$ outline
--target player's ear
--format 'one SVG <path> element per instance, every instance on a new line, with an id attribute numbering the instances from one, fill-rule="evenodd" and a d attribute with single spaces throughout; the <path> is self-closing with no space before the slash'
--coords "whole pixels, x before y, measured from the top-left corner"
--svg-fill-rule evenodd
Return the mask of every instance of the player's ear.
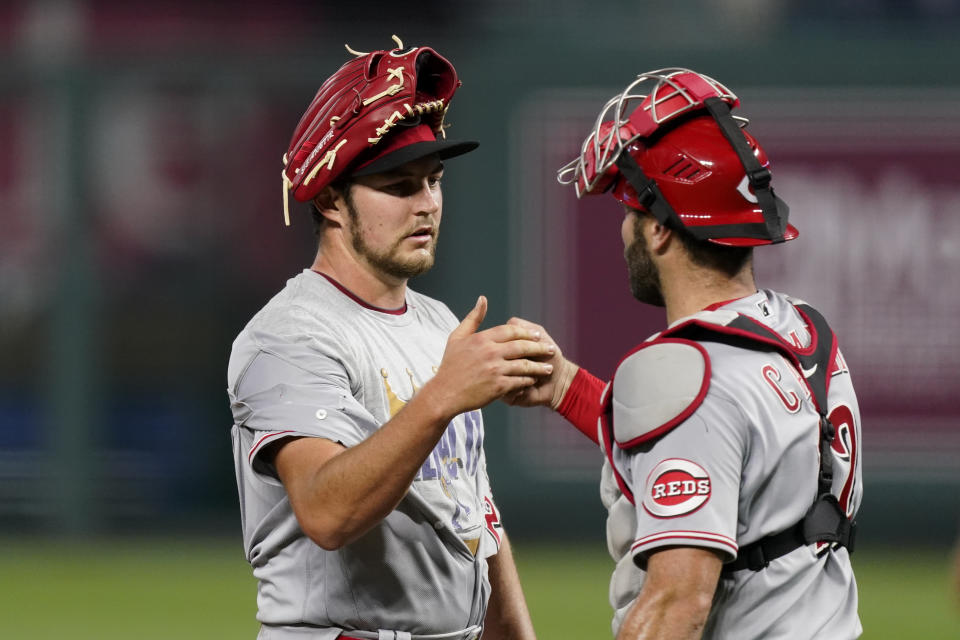
<path id="1" fill-rule="evenodd" d="M 337 188 L 331 185 L 327 185 L 318 193 L 313 202 L 319 212 L 325 219 L 342 225 L 347 215 L 347 208 L 345 198 L 345 194 L 342 189 Z"/>
<path id="2" fill-rule="evenodd" d="M 649 221 L 644 230 L 647 234 L 648 245 L 653 252 L 657 253 L 661 253 L 666 250 L 670 240 L 674 234 L 670 228 L 657 221 L 650 216 Z"/>

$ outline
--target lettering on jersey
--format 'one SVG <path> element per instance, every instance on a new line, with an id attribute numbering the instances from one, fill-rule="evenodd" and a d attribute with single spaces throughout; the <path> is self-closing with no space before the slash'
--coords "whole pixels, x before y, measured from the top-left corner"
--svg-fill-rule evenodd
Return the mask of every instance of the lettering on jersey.
<path id="1" fill-rule="evenodd" d="M 474 507 L 461 500 L 459 494 L 464 488 L 462 484 L 456 482 L 472 463 L 475 469 L 477 464 L 470 461 L 477 458 L 479 449 L 466 449 L 466 462 L 461 452 L 461 435 L 456 423 L 459 417 L 450 422 L 431 453 L 425 460 L 414 479 L 416 481 L 437 481 L 443 494 L 452 504 L 454 511 L 450 525 L 458 533 L 468 526 Z"/>
<path id="2" fill-rule="evenodd" d="M 841 352 L 838 349 L 836 357 L 834 361 L 833 366 L 830 371 L 831 376 L 839 375 L 845 373 L 849 373 L 849 369 Z"/>
<path id="3" fill-rule="evenodd" d="M 445 477 L 440 477 L 440 485 L 444 495 L 454 503 L 454 512 L 451 523 L 454 530 L 460 532 L 464 530 L 464 520 L 469 520 L 472 509 L 466 504 L 460 501 L 458 497 L 458 492 L 455 485 L 449 482 Z"/>
<path id="4" fill-rule="evenodd" d="M 417 480 L 431 480 L 439 478 L 439 470 L 440 466 L 436 451 L 434 450 L 426 459 L 416 477 Z"/>
<path id="5" fill-rule="evenodd" d="M 457 447 L 457 433 L 455 423 L 451 421 L 431 453 L 425 460 L 415 479 L 420 480 L 433 480 L 440 479 L 444 481 L 458 478 L 460 469 L 464 468 L 464 462 L 456 455 Z"/>
<path id="6" fill-rule="evenodd" d="M 690 514 L 704 505 L 710 498 L 712 488 L 710 478 L 706 470 L 694 462 L 682 459 L 673 458 L 660 461 L 648 475 L 643 500 L 643 505 L 646 511 L 655 517 L 668 518 Z"/>
<path id="7" fill-rule="evenodd" d="M 499 514 L 492 502 L 490 498 L 485 496 L 484 499 L 484 506 L 486 526 L 488 531 L 493 537 L 499 550 L 501 543 L 501 534 L 502 526 Z"/>
<path id="8" fill-rule="evenodd" d="M 472 478 L 478 471 L 483 441 L 480 410 L 476 410 L 462 414 L 450 422 L 432 452 L 425 460 L 415 480 L 434 480 L 439 479 L 446 485 L 451 480 L 459 478 L 462 471 Z M 462 418 L 464 422 L 465 443 L 460 439 L 462 435 L 457 428 L 456 421 Z"/>
<path id="9" fill-rule="evenodd" d="M 475 410 L 463 414 L 465 424 L 466 436 L 466 449 L 465 453 L 466 461 L 466 470 L 469 475 L 474 475 L 477 471 L 479 460 L 479 453 L 482 448 L 483 442 L 483 435 L 481 427 L 481 415 L 479 410 Z"/>
<path id="10" fill-rule="evenodd" d="M 791 330 L 789 333 L 789 337 L 794 346 L 802 350 L 805 346 L 804 344 L 795 330 Z"/>
<path id="11" fill-rule="evenodd" d="M 483 442 L 482 420 L 480 410 L 475 410 L 460 415 L 450 421 L 434 448 L 424 461 L 415 477 L 415 481 L 438 481 L 443 494 L 454 504 L 454 512 L 451 524 L 456 531 L 460 531 L 463 525 L 469 521 L 473 509 L 458 498 L 458 486 L 455 482 L 465 472 L 469 478 L 475 476 L 478 470 Z M 388 404 L 390 418 L 394 417 L 419 390 L 412 370 L 408 368 L 405 371 L 410 382 L 410 395 L 405 401 L 394 389 L 395 385 L 402 394 L 401 385 L 395 382 L 391 386 L 389 371 L 382 367 L 380 371 Z M 463 428 L 458 428 L 459 420 L 463 421 Z M 436 374 L 436 366 L 432 371 Z"/>
<path id="12" fill-rule="evenodd" d="M 772 365 L 768 364 L 762 368 L 761 373 L 765 381 L 773 390 L 781 402 L 789 413 L 795 413 L 800 410 L 801 404 L 800 399 L 795 392 L 785 390 L 779 385 L 782 378 L 780 371 Z"/>
<path id="13" fill-rule="evenodd" d="M 443 467 L 445 477 L 451 478 L 455 478 L 459 476 L 459 469 L 463 468 L 463 460 L 457 455 L 456 438 L 456 429 L 451 421 L 435 447 L 439 459 Z"/>

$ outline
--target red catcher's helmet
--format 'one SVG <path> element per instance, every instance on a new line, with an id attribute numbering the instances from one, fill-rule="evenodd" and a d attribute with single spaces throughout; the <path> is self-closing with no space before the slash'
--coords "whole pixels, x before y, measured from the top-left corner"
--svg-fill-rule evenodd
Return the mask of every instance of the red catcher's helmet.
<path id="1" fill-rule="evenodd" d="M 608 101 L 597 120 L 595 128 L 585 140 L 579 157 L 562 168 L 557 177 L 562 184 L 574 183 L 578 197 L 610 191 L 618 201 L 650 213 L 663 225 L 685 229 L 696 237 L 722 245 L 751 246 L 779 243 L 798 237 L 798 230 L 788 223 L 789 207 L 772 192 L 767 156 L 752 136 L 742 129 L 748 121 L 731 116 L 730 111 L 740 103 L 731 91 L 710 77 L 685 69 L 671 68 L 640 74 L 625 90 Z"/>
<path id="2" fill-rule="evenodd" d="M 429 47 L 405 47 L 397 37 L 393 36 L 398 48 L 364 53 L 346 49 L 357 57 L 345 64 L 323 83 L 295 129 L 283 160 L 285 168 L 282 173 L 285 223 L 289 225 L 288 194 L 302 202 L 310 201 L 326 186 L 341 176 L 352 175 L 359 171 L 384 170 L 391 168 L 382 166 L 387 155 L 396 160 L 411 160 L 434 152 L 444 159 L 467 152 L 477 147 L 475 142 L 446 141 L 443 120 L 455 91 L 461 84 L 451 63 Z M 414 144 L 418 153 L 411 153 Z"/>

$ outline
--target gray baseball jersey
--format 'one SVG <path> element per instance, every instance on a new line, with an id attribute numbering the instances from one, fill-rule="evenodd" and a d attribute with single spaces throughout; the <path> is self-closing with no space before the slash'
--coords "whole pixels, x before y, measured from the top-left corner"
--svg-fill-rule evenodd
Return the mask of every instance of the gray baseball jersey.
<path id="1" fill-rule="evenodd" d="M 801 520 L 816 498 L 819 463 L 819 415 L 800 376 L 813 373 L 799 370 L 781 354 L 710 341 L 653 345 L 656 335 L 622 361 L 605 396 L 611 395 L 613 422 L 620 421 L 619 433 L 653 435 L 628 448 L 605 442 L 605 449 L 612 453 L 604 467 L 601 493 L 608 510 L 608 546 L 617 564 L 610 587 L 615 633 L 643 584 L 645 555 L 666 545 L 711 548 L 733 561 L 739 548 L 792 526 Z M 816 544 L 797 548 L 758 571 L 744 570 L 722 574 L 703 638 L 769 639 L 850 639 L 862 633 L 857 611 L 857 590 L 847 549 Z M 838 432 L 833 444 L 833 491 L 849 518 L 855 514 L 862 498 L 860 414 L 849 371 L 838 350 L 829 370 L 828 413 Z M 767 325 L 800 349 L 809 347 L 812 339 L 805 321 L 787 297 L 767 290 L 696 315 L 708 322 L 724 323 L 735 311 Z M 704 366 L 697 368 L 695 348 L 702 350 Z"/>
<path id="2" fill-rule="evenodd" d="M 292 436 L 320 437 L 354 447 L 395 415 L 435 371 L 457 319 L 444 304 L 408 289 L 405 309 L 390 311 L 371 308 L 324 275 L 307 270 L 293 278 L 248 324 L 234 342 L 228 370 L 228 391 L 235 423 L 232 434 L 246 556 L 258 581 L 258 618 L 264 625 L 263 638 L 303 637 L 333 638 L 342 630 L 390 630 L 416 634 L 449 633 L 482 624 L 490 591 L 486 558 L 498 551 L 500 539 L 499 516 L 491 496 L 483 448 L 484 426 L 480 410 L 454 417 L 398 507 L 371 531 L 337 551 L 326 551 L 303 534 L 274 468 L 261 454 L 269 443 Z"/>

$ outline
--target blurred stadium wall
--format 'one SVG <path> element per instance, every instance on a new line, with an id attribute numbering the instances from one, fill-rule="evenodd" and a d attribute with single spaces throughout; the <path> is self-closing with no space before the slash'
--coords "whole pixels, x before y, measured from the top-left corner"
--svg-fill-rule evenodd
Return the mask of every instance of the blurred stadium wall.
<path id="1" fill-rule="evenodd" d="M 0 496 L 2 532 L 91 534 L 110 532 L 203 530 L 238 535 L 224 368 L 232 339 L 253 312 L 312 258 L 313 238 L 307 215 L 299 211 L 290 230 L 282 226 L 279 171 L 290 132 L 320 82 L 348 58 L 343 43 L 363 51 L 392 46 L 390 36 L 435 47 L 455 63 L 464 83 L 448 116 L 452 136 L 480 139 L 481 150 L 452 164 L 445 179 L 446 213 L 438 268 L 414 284 L 462 315 L 481 292 L 490 298 L 489 324 L 522 314 L 549 327 L 569 355 L 608 376 L 620 353 L 660 327 L 660 316 L 630 301 L 620 257 L 617 209 L 601 201 L 579 203 L 555 182 L 555 170 L 573 155 L 601 104 L 640 70 L 684 65 L 716 77 L 735 90 L 771 158 L 778 191 L 789 203 L 802 238 L 786 247 L 758 250 L 760 286 L 783 288 L 819 307 L 831 317 L 858 386 L 864 420 L 865 498 L 861 541 L 947 543 L 954 538 L 960 512 L 960 336 L 960 188 L 954 176 L 960 165 L 958 3 L 945 0 L 691 0 L 681 3 L 552 0 L 424 1 L 398 14 L 392 3 L 47 0 L 0 5 Z M 509 527 L 518 537 L 597 540 L 603 528 L 596 484 L 599 456 L 584 439 L 545 412 L 523 412 L 498 405 L 486 411 L 491 476 Z"/>

